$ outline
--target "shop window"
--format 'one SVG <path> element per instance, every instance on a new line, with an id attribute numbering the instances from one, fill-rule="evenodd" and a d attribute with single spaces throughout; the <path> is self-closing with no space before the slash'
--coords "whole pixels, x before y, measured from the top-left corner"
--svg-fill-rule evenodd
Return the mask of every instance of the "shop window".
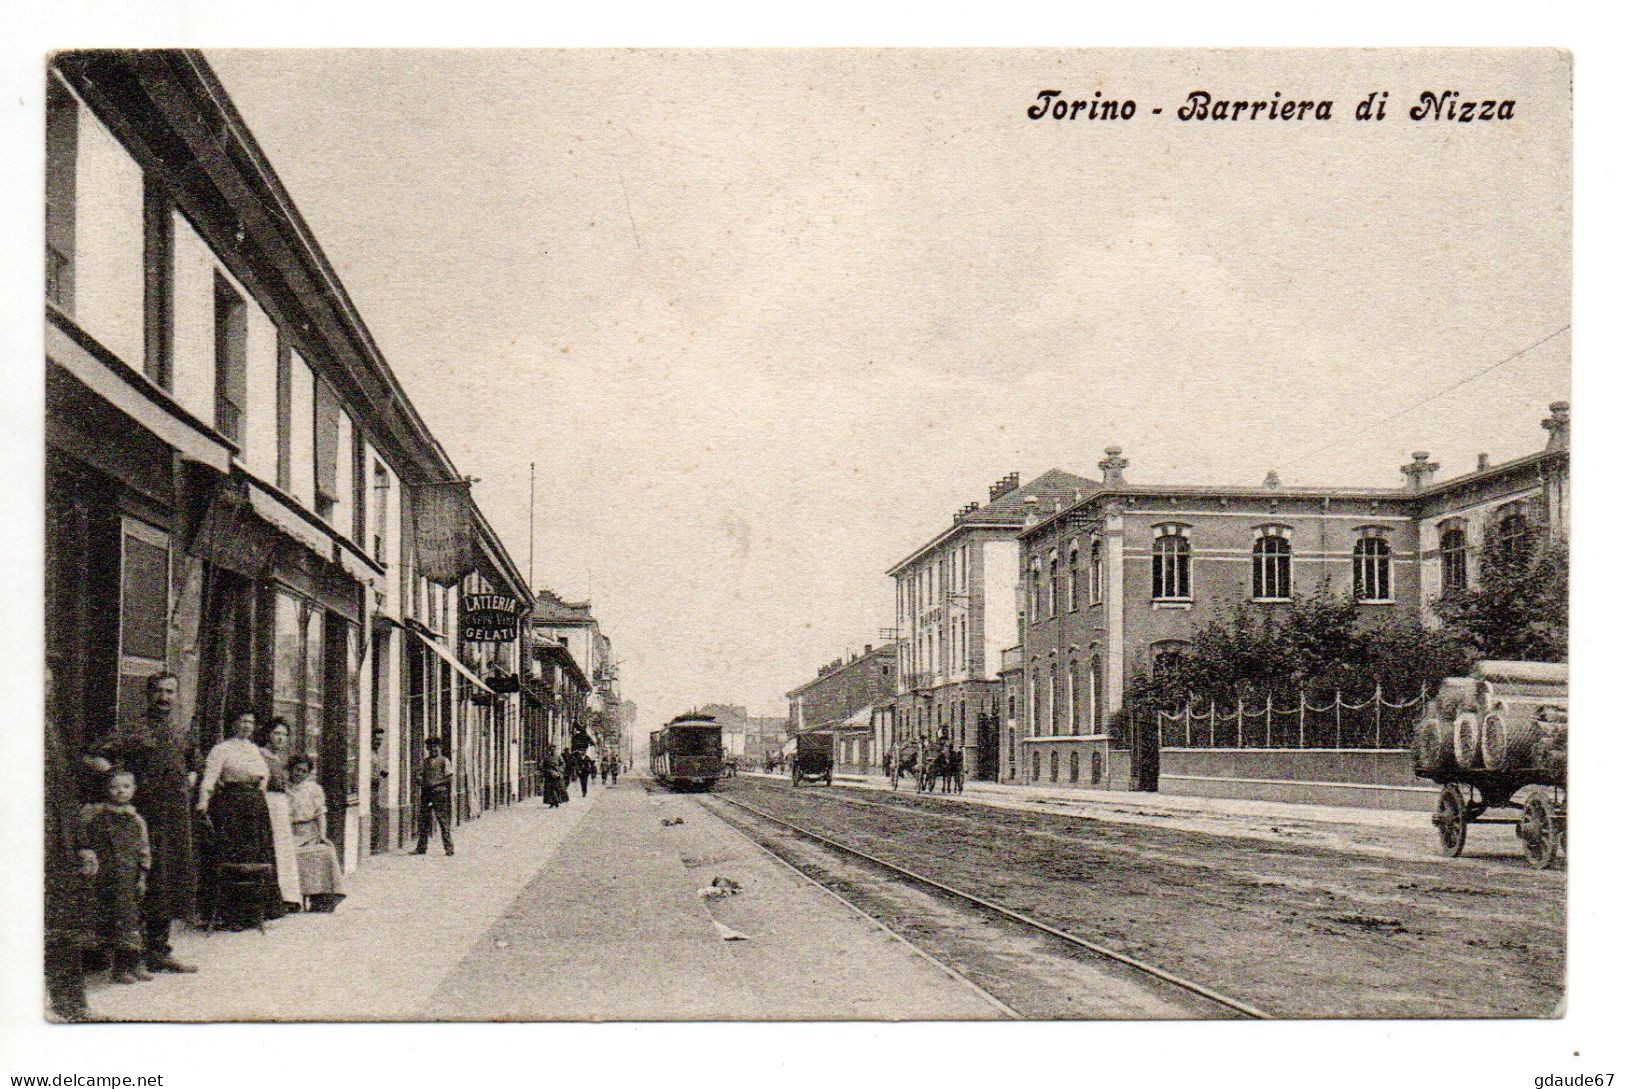
<path id="1" fill-rule="evenodd" d="M 166 669 L 170 587 L 169 566 L 169 539 L 166 533 L 136 519 L 124 518 L 121 530 L 119 625 L 119 675 L 116 699 L 118 722 L 139 715 L 145 706 L 145 686 L 147 678 Z"/>
<path id="2" fill-rule="evenodd" d="M 1391 600 L 1391 551 L 1386 540 L 1374 534 L 1362 537 L 1356 544 L 1353 557 L 1354 571 L 1354 595 L 1358 602 L 1385 602 Z"/>
<path id="3" fill-rule="evenodd" d="M 1075 749 L 1070 753 L 1069 762 L 1069 781 L 1073 784 L 1077 784 L 1080 780 L 1080 755 Z"/>
<path id="4" fill-rule="evenodd" d="M 1440 534 L 1440 546 L 1442 586 L 1444 594 L 1450 594 L 1466 590 L 1468 585 L 1467 556 L 1467 539 L 1465 531 L 1458 527 L 1451 527 Z"/>
<path id="5" fill-rule="evenodd" d="M 1292 593 L 1292 549 L 1289 530 L 1279 526 L 1268 526 L 1257 529 L 1252 562 L 1252 596 L 1255 601 L 1278 601 L 1291 599 Z"/>
<path id="6" fill-rule="evenodd" d="M 1156 536 L 1152 549 L 1152 600 L 1186 601 L 1190 599 L 1190 546 L 1186 527 L 1171 524 L 1156 527 Z"/>
<path id="7" fill-rule="evenodd" d="M 296 749 L 321 756 L 325 705 L 324 641 L 321 610 L 303 599 L 285 592 L 277 592 L 274 609 L 272 715 L 288 721 Z"/>

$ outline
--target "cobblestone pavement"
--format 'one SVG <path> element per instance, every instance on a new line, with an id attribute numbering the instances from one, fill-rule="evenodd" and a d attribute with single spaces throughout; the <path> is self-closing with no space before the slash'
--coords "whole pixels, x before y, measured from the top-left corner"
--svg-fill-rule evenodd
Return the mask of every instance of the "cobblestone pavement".
<path id="1" fill-rule="evenodd" d="M 307 1020 L 571 1020 L 848 1018 L 869 1019 L 987 1018 L 1000 1015 L 983 995 L 752 845 L 688 797 L 645 790 L 641 781 L 623 778 L 620 785 L 551 811 L 534 799 L 458 827 L 456 856 L 376 855 L 347 879 L 349 896 L 332 915 L 294 915 L 269 924 L 265 933 L 179 933 L 176 953 L 200 968 L 195 976 L 162 975 L 147 984 L 93 986 L 90 1002 L 95 1017 L 127 1021 Z M 734 883 L 738 891 L 710 900 L 699 894 L 716 879 Z"/>

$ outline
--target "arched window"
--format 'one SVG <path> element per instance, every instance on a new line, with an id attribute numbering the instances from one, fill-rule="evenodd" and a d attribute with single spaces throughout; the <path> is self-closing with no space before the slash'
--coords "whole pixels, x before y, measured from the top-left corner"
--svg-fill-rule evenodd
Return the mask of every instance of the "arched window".
<path id="1" fill-rule="evenodd" d="M 1052 617 L 1056 616 L 1059 608 L 1060 594 L 1059 556 L 1057 552 L 1052 550 L 1049 557 L 1049 588 L 1048 615 Z"/>
<path id="2" fill-rule="evenodd" d="M 1039 782 L 1041 777 L 1041 753 L 1034 751 L 1031 758 L 1032 770 L 1031 781 L 1035 783 Z"/>
<path id="3" fill-rule="evenodd" d="M 1068 556 L 1067 594 L 1069 611 L 1076 611 L 1078 607 L 1079 553 L 1077 543 L 1073 542 L 1069 549 Z"/>
<path id="4" fill-rule="evenodd" d="M 1097 785 L 1101 782 L 1103 770 L 1103 763 L 1102 754 L 1098 751 L 1091 753 L 1091 785 Z"/>
<path id="5" fill-rule="evenodd" d="M 1074 659 L 1069 662 L 1070 733 L 1079 734 L 1083 732 L 1083 721 L 1084 707 L 1079 662 Z"/>
<path id="6" fill-rule="evenodd" d="M 1253 580 L 1252 595 L 1255 600 L 1269 601 L 1290 599 L 1292 595 L 1292 549 L 1290 540 L 1291 530 L 1283 526 L 1264 526 L 1255 530 L 1255 543 L 1253 547 L 1252 576 Z"/>
<path id="7" fill-rule="evenodd" d="M 1152 600 L 1190 600 L 1190 546 L 1186 527 L 1173 523 L 1155 527 L 1156 536 L 1152 549 Z"/>
<path id="8" fill-rule="evenodd" d="M 1103 552 L 1101 540 L 1096 539 L 1091 543 L 1090 552 L 1090 602 L 1097 605 L 1102 601 L 1103 585 Z"/>
<path id="9" fill-rule="evenodd" d="M 1150 650 L 1152 679 L 1156 679 L 1176 668 L 1187 649 L 1187 643 L 1181 640 L 1166 640 L 1151 645 Z"/>
<path id="10" fill-rule="evenodd" d="M 1054 783 L 1059 782 L 1059 755 L 1058 751 L 1052 749 L 1050 753 L 1049 766 L 1049 782 Z"/>
<path id="11" fill-rule="evenodd" d="M 1353 558 L 1354 574 L 1354 595 L 1356 600 L 1362 602 L 1385 602 L 1391 600 L 1391 551 L 1386 539 L 1374 533 L 1368 533 L 1356 542 Z"/>
<path id="12" fill-rule="evenodd" d="M 1080 753 L 1075 749 L 1070 753 L 1069 764 L 1069 781 L 1074 784 L 1078 783 L 1080 779 Z"/>
<path id="13" fill-rule="evenodd" d="M 1521 560 L 1529 553 L 1532 537 L 1532 527 L 1529 519 L 1524 512 L 1522 504 L 1514 504 L 1504 510 L 1495 526 L 1495 544 L 1502 557 L 1508 559 Z"/>
<path id="14" fill-rule="evenodd" d="M 1035 558 L 1032 562 L 1029 574 L 1028 603 L 1027 615 L 1029 623 L 1036 622 L 1040 615 L 1041 593 L 1041 575 L 1039 561 Z"/>
<path id="15" fill-rule="evenodd" d="M 1050 662 L 1050 733 L 1059 733 L 1061 729 L 1061 687 L 1056 681 L 1055 663 Z"/>
<path id="16" fill-rule="evenodd" d="M 1105 692 L 1101 659 L 1097 654 L 1091 658 L 1090 681 L 1092 702 L 1091 707 L 1090 733 L 1095 734 L 1103 731 L 1105 724 Z"/>
<path id="17" fill-rule="evenodd" d="M 1467 552 L 1467 536 L 1465 531 L 1457 525 L 1443 530 L 1440 536 L 1440 554 L 1443 593 L 1450 594 L 1466 590 L 1468 585 Z"/>

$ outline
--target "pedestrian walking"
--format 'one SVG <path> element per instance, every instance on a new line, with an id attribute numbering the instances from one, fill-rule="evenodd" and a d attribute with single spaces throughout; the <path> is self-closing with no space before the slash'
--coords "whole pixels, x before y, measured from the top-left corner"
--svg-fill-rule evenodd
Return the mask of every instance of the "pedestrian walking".
<path id="1" fill-rule="evenodd" d="M 146 824 L 152 858 L 142 905 L 145 965 L 152 972 L 195 973 L 196 968 L 175 959 L 170 938 L 173 920 L 193 917 L 197 874 L 193 845 L 190 794 L 194 779 L 192 747 L 178 735 L 172 719 L 180 685 L 174 673 L 162 672 L 149 677 L 146 687 L 147 708 L 142 720 L 123 725 L 86 760 L 99 773 L 111 772 L 114 762 L 134 774 L 138 785 L 133 805 Z"/>
<path id="2" fill-rule="evenodd" d="M 452 770 L 450 760 L 442 754 L 443 744 L 439 738 L 429 737 L 426 742 L 427 755 L 423 762 L 420 781 L 420 800 L 421 816 L 418 842 L 414 854 L 426 854 L 432 824 L 438 820 L 444 853 L 448 857 L 455 854 L 451 831 L 451 786 Z"/>
<path id="3" fill-rule="evenodd" d="M 577 770 L 581 791 L 581 796 L 585 798 L 588 792 L 588 788 L 594 769 L 594 762 L 588 754 L 580 753 L 577 757 Z"/>
<path id="4" fill-rule="evenodd" d="M 617 755 L 616 757 L 611 758 L 609 765 L 610 775 L 612 784 L 618 784 L 618 773 L 620 766 L 619 759 Z"/>
<path id="5" fill-rule="evenodd" d="M 94 905 L 92 933 L 86 937 L 107 950 L 111 959 L 111 978 L 114 983 L 128 984 L 153 978 L 142 966 L 145 943 L 141 904 L 153 858 L 146 823 L 131 804 L 136 791 L 136 776 L 127 770 L 115 770 L 106 777 L 106 801 L 88 804 L 81 808 L 78 849 L 89 855 L 84 864 L 93 874 Z"/>

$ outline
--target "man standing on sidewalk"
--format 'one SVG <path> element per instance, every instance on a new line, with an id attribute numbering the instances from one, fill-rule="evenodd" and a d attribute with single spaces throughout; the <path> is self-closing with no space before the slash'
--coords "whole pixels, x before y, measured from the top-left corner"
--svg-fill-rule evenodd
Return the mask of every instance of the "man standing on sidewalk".
<path id="1" fill-rule="evenodd" d="M 175 960 L 169 936 L 174 918 L 189 918 L 193 912 L 197 875 L 193 848 L 191 790 L 195 775 L 190 768 L 184 740 L 178 736 L 171 721 L 180 686 L 173 673 L 163 672 L 149 677 L 146 687 L 147 708 L 144 720 L 119 727 L 87 762 L 101 774 L 116 765 L 135 774 L 137 786 L 133 807 L 147 824 L 152 860 L 143 905 L 146 967 L 154 972 L 193 973 L 197 968 Z"/>
<path id="2" fill-rule="evenodd" d="M 454 850 L 451 833 L 451 784 L 452 770 L 450 760 L 442 754 L 442 743 L 439 738 L 431 737 L 426 740 L 427 755 L 423 763 L 421 775 L 420 828 L 416 854 L 426 854 L 432 824 L 438 820 L 444 855 L 453 856 Z"/>

